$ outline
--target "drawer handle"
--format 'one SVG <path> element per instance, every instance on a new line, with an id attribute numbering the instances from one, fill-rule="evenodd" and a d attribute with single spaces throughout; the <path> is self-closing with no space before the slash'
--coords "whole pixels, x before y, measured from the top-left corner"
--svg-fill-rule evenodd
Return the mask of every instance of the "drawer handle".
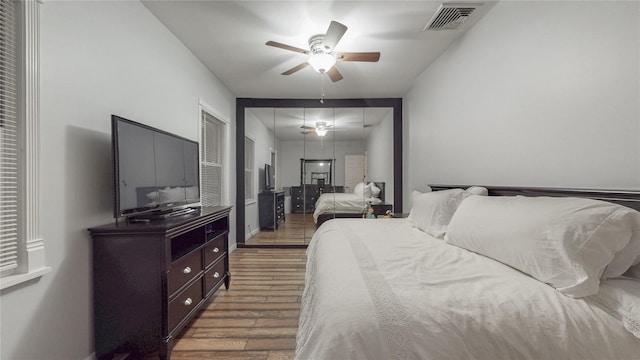
<path id="1" fill-rule="evenodd" d="M 184 302 L 185 307 L 186 306 L 190 306 L 192 303 L 193 302 L 191 298 L 187 298 Z"/>
<path id="2" fill-rule="evenodd" d="M 218 253 L 220 251 L 218 247 L 216 247 L 212 249 L 213 254 L 214 253 Z"/>
<path id="3" fill-rule="evenodd" d="M 187 267 L 184 268 L 183 271 L 184 274 L 188 274 L 192 272 L 192 269 L 191 268 L 187 266 Z"/>
<path id="4" fill-rule="evenodd" d="M 217 279 L 218 277 L 219 279 L 220 275 L 218 272 L 214 272 L 213 277 Z"/>

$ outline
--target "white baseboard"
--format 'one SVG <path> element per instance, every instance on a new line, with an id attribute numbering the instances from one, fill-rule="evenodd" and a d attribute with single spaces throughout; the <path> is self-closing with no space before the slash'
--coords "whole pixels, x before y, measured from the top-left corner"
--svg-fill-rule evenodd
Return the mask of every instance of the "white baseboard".
<path id="1" fill-rule="evenodd" d="M 254 230 L 250 232 L 250 233 L 245 236 L 245 242 L 255 235 L 259 233 L 260 232 L 259 229 L 254 229 Z"/>

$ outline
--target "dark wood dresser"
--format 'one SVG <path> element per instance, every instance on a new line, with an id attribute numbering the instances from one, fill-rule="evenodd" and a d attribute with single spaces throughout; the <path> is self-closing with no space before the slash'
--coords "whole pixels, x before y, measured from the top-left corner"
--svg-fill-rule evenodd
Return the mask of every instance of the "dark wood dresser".
<path id="1" fill-rule="evenodd" d="M 285 221 L 285 191 L 274 191 L 272 192 L 263 192 L 258 195 L 259 217 L 259 222 L 260 230 L 268 229 L 272 230 L 277 228 L 280 223 Z"/>
<path id="2" fill-rule="evenodd" d="M 223 283 L 228 290 L 230 282 L 228 254 L 229 215 L 231 207 L 203 207 L 191 214 L 145 223 L 114 223 L 89 229 L 93 242 L 93 275 L 96 358 L 101 359 L 111 358 L 115 353 L 130 353 L 136 358 L 146 354 L 158 352 L 160 359 L 168 359 L 176 336 Z"/>
<path id="3" fill-rule="evenodd" d="M 322 193 L 344 193 L 344 186 L 318 185 L 305 185 L 303 186 L 295 186 L 291 187 L 291 213 L 314 213 L 316 201 Z"/>

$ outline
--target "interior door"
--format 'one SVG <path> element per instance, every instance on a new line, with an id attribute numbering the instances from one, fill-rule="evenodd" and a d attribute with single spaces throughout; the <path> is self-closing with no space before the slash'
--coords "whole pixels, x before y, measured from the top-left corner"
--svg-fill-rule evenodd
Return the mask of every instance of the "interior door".
<path id="1" fill-rule="evenodd" d="M 367 176 L 367 158 L 365 153 L 360 155 L 345 155 L 345 193 L 352 193 L 354 189 L 356 184 L 360 182 L 364 182 Z"/>

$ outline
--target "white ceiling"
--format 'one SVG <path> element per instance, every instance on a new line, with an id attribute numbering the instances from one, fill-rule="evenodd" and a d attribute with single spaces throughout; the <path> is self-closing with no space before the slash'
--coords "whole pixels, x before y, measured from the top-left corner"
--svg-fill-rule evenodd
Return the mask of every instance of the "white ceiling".
<path id="1" fill-rule="evenodd" d="M 275 98 L 320 98 L 324 86 L 325 98 L 362 98 L 403 97 L 412 86 L 413 80 L 453 42 L 490 9 L 494 1 L 479 1 L 485 4 L 458 30 L 433 31 L 423 32 L 424 27 L 440 6 L 441 1 L 179 1 L 150 1 L 142 1 L 146 7 L 212 71 L 236 97 Z M 339 52 L 364 52 L 379 51 L 381 55 L 378 63 L 350 62 L 338 62 L 337 67 L 345 78 L 333 84 L 326 75 L 317 74 L 310 66 L 287 77 L 279 74 L 307 60 L 306 55 L 264 45 L 270 40 L 308 50 L 308 37 L 317 34 L 324 34 L 333 19 L 347 26 L 348 30 L 335 48 Z M 480 2 L 465 0 L 457 2 Z"/>
<path id="2" fill-rule="evenodd" d="M 385 120 L 393 122 L 392 108 L 377 108 L 371 107 L 369 108 L 269 108 L 247 108 L 246 111 L 264 123 L 266 128 L 272 131 L 275 137 L 280 140 L 329 141 L 344 141 L 361 140 L 367 137 L 372 127 L 378 125 Z M 303 135 L 301 126 L 308 126 L 315 127 L 320 120 L 333 128 L 324 137 L 320 137 L 313 133 Z"/>

